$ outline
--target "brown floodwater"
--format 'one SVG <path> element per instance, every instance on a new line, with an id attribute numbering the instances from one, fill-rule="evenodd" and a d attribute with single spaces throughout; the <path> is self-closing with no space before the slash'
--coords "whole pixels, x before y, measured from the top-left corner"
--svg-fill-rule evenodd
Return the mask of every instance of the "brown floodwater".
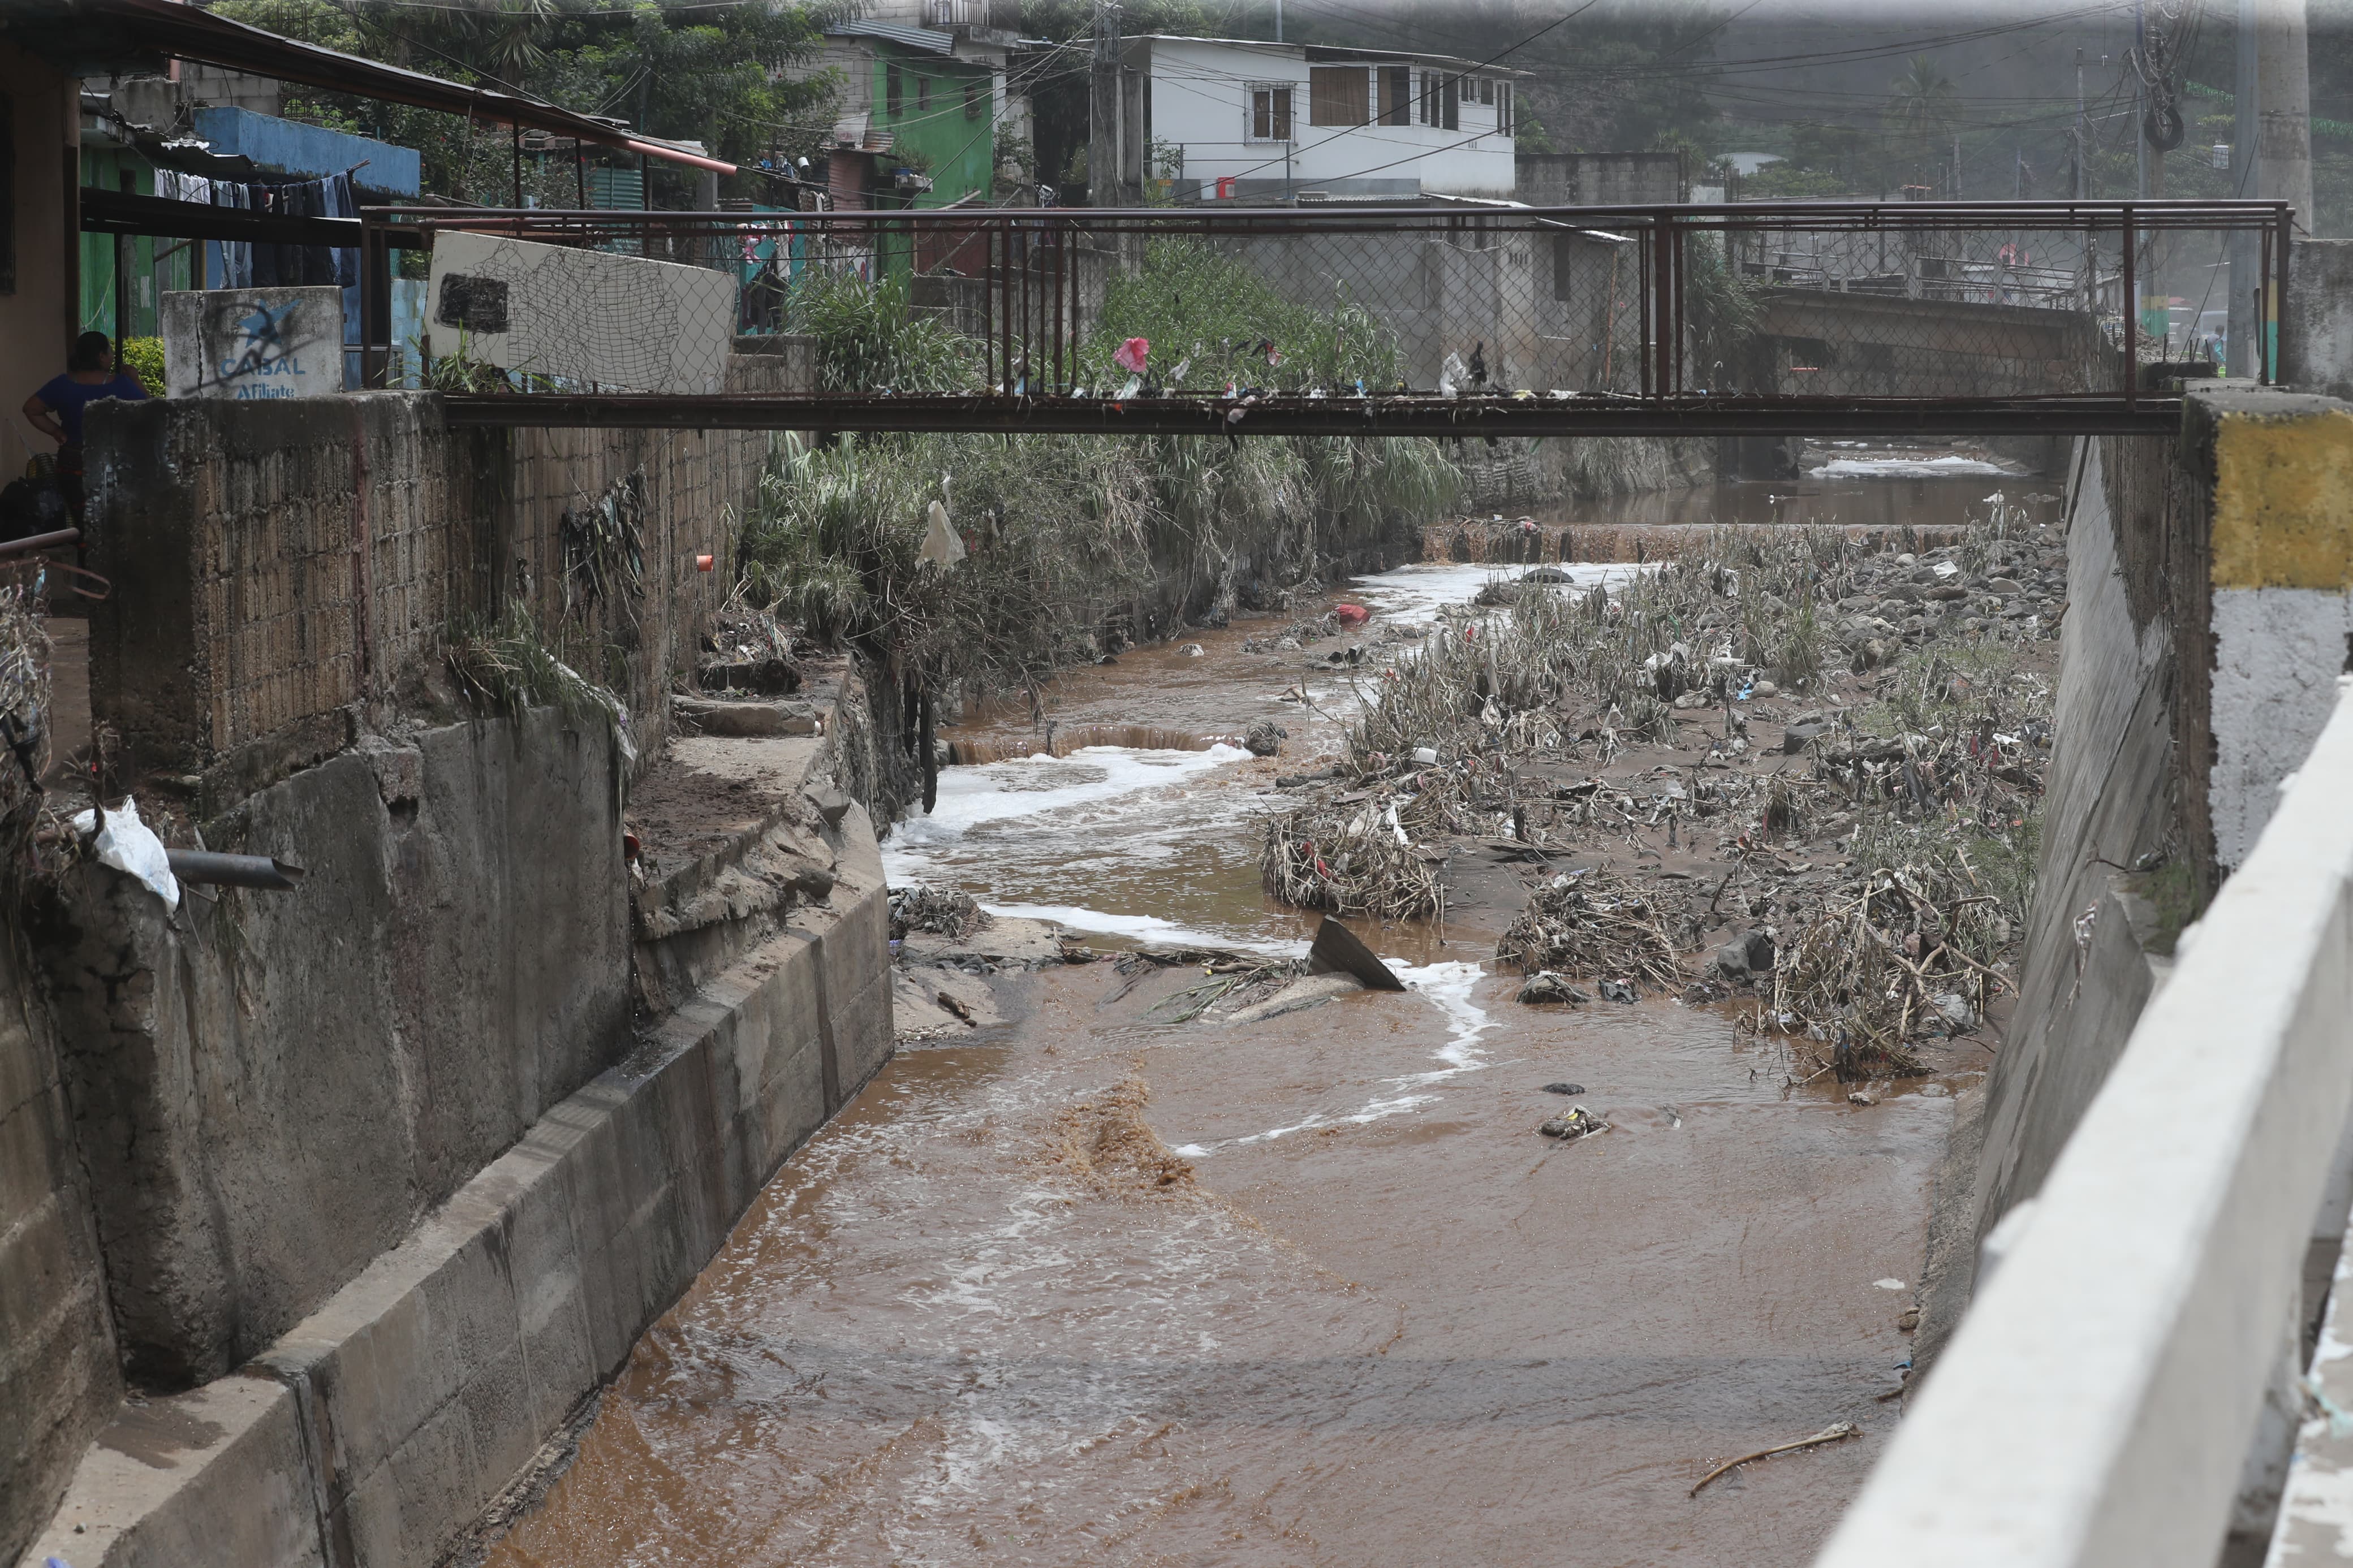
<path id="1" fill-rule="evenodd" d="M 1512 982 L 1482 968 L 1505 910 L 1428 927 L 1361 928 L 1413 981 L 1408 994 L 1361 994 L 1251 1026 L 1155 1023 L 1148 1010 L 1187 975 L 1094 963 L 1010 980 L 1012 1025 L 909 1046 L 780 1172 L 693 1288 L 639 1342 L 560 1479 L 491 1552 L 498 1565 L 654 1564 L 1799 1564 L 1810 1559 L 1890 1431 L 1926 1219 L 1926 1184 L 1947 1131 L 1957 1075 L 1881 1087 L 1880 1103 L 1856 1107 L 1828 1084 L 1792 1087 L 1786 1048 L 1739 1032 L 1726 1012 L 1658 1001 L 1562 1013 L 1519 1008 Z M 1243 653 L 1280 616 L 1128 654 L 1056 683 L 1035 725 L 1027 707 L 979 713 L 954 732 L 1008 760 L 944 771 L 934 816 L 901 824 L 885 847 L 893 879 L 961 884 L 1004 911 L 1053 914 L 1108 944 L 1174 935 L 1294 952 L 1312 923 L 1258 890 L 1255 824 L 1278 773 L 1306 766 L 1350 701 L 1348 680 L 1302 652 Z M 1477 587 L 1473 568 L 1394 573 L 1345 594 L 1403 623 Z M 1860 1440 L 1753 1465 L 1686 1496 L 1715 1462 L 1848 1421 Z M 1044 748 L 1045 724 L 1143 727 L 1188 745 Z M 1293 731 L 1279 762 L 1198 745 L 1267 716 Z M 1611 1131 L 1565 1146 L 1534 1130 L 1572 1101 L 1601 1114 Z"/>

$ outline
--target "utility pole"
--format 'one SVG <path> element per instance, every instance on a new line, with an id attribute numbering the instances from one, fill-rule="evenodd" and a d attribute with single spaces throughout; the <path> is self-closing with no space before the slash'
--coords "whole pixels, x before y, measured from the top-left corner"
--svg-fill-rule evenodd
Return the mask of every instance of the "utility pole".
<path id="1" fill-rule="evenodd" d="M 2151 144 L 2149 118 L 2156 101 L 2149 89 L 2152 62 L 2163 58 L 2166 50 L 2151 48 L 2144 0 L 2136 0 L 2135 105 L 2136 193 L 2138 199 L 2162 199 L 2165 195 L 2164 153 Z M 2142 297 L 2136 306 L 2141 312 L 2141 337 L 2164 344 L 2161 357 L 2171 359 L 2169 293 L 2162 281 L 2163 256 L 2157 237 L 2144 234 L 2135 272 Z"/>
<path id="2" fill-rule="evenodd" d="M 1274 41 L 1281 44 L 1283 40 L 1283 19 L 1282 0 L 1274 0 Z"/>
<path id="3" fill-rule="evenodd" d="M 2088 194 L 2088 174 L 2085 165 L 2087 144 L 2087 123 L 2085 113 L 2084 74 L 2084 51 L 2079 47 L 2075 54 L 2076 96 L 2076 114 L 2074 129 L 2074 165 L 2072 195 L 2078 201 L 2085 199 Z"/>
<path id="4" fill-rule="evenodd" d="M 2309 81 L 2305 0 L 2240 0 L 2235 144 L 2236 192 L 2251 198 L 2285 202 L 2294 206 L 2298 226 L 2309 233 L 2313 199 L 2309 127 Z M 2261 254 L 2256 236 L 2235 236 L 2230 250 L 2229 370 L 2233 375 L 2256 375 L 2275 346 L 2278 306 L 2272 279 L 2262 276 Z"/>
<path id="5" fill-rule="evenodd" d="M 1094 40 L 1091 81 L 1091 117 L 1088 172 L 1089 203 L 1098 207 L 1120 205 L 1122 187 L 1120 116 L 1120 15 L 1117 0 L 1096 0 L 1094 10 Z"/>

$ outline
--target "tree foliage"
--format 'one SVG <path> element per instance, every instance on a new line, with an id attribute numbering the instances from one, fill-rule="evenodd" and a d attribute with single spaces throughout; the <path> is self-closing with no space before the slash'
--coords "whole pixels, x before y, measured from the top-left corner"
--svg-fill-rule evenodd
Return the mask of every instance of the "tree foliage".
<path id="1" fill-rule="evenodd" d="M 219 0 L 222 16 L 312 43 L 454 80 L 522 91 L 577 111 L 618 116 L 659 137 L 699 141 L 730 162 L 749 163 L 807 153 L 828 123 L 839 83 L 827 73 L 788 68 L 807 66 L 836 6 L 816 4 L 715 5 L 648 0 L 501 0 L 429 7 L 383 0 Z M 512 197 L 512 150 L 505 133 L 448 115 L 304 88 L 290 93 L 289 113 L 418 149 L 425 158 L 425 187 L 432 194 L 504 205 Z M 527 158 L 525 188 L 545 202 L 573 205 L 575 174 L 566 161 L 543 171 Z M 686 205 L 694 175 L 658 163 L 653 166 L 655 205 Z"/>

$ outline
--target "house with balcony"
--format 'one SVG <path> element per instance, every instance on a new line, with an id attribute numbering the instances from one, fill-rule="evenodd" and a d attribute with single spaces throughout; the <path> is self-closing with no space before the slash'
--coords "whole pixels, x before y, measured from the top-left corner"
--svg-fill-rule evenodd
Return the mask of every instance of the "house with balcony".
<path id="1" fill-rule="evenodd" d="M 1123 184 L 1150 179 L 1156 194 L 1181 201 L 1409 200 L 1440 196 L 1510 200 L 1514 193 L 1514 89 L 1525 74 L 1449 56 L 1255 41 L 1151 35 L 1124 40 L 1122 50 L 1123 123 L 1119 130 Z"/>
<path id="2" fill-rule="evenodd" d="M 1019 46 L 1016 0 L 880 0 L 858 16 L 830 25 L 813 67 L 839 72 L 844 90 L 826 151 L 826 180 L 837 205 L 846 207 L 936 207 L 987 200 L 996 184 L 1001 159 L 1026 168 L 1029 130 L 1029 99 L 1008 91 L 1008 61 Z"/>

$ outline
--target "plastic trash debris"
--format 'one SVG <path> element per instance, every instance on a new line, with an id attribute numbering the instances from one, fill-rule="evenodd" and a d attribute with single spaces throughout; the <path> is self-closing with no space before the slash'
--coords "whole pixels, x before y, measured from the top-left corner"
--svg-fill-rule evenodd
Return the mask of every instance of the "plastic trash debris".
<path id="1" fill-rule="evenodd" d="M 1147 339 L 1139 336 L 1127 339 L 1113 352 L 1113 359 L 1119 367 L 1132 372 L 1140 373 L 1145 369 L 1150 346 Z"/>
<path id="2" fill-rule="evenodd" d="M 1287 730 L 1271 721 L 1262 719 L 1250 724 L 1245 733 L 1244 746 L 1252 755 L 1263 757 L 1276 756 L 1279 752 L 1281 741 L 1287 738 Z"/>
<path id="3" fill-rule="evenodd" d="M 933 500 L 928 508 L 928 526 L 918 554 L 919 562 L 937 564 L 944 568 L 953 566 L 965 558 L 967 552 L 961 538 L 951 526 L 946 508 L 939 500 Z"/>
<path id="4" fill-rule="evenodd" d="M 1196 658 L 1205 657 L 1206 651 L 1198 643 L 1189 643 L 1182 645 L 1176 651 L 1180 658 Z"/>
<path id="5" fill-rule="evenodd" d="M 1566 1096 L 1577 1096 L 1587 1092 L 1583 1085 L 1565 1081 L 1551 1083 L 1542 1086 L 1543 1091 Z"/>
<path id="6" fill-rule="evenodd" d="M 1361 626 L 1366 624 L 1371 617 L 1370 612 L 1364 606 L 1349 603 L 1341 603 L 1334 605 L 1330 614 L 1345 626 Z"/>
<path id="7" fill-rule="evenodd" d="M 1617 980 L 1602 980 L 1599 985 L 1599 994 L 1603 1000 L 1630 1004 L 1639 1001 L 1639 993 L 1631 984 Z"/>
<path id="8" fill-rule="evenodd" d="M 1411 754 L 1411 761 L 1417 764 L 1426 766 L 1436 765 L 1440 760 L 1438 752 L 1431 747 L 1424 746 L 1416 748 Z"/>
<path id="9" fill-rule="evenodd" d="M 95 847 L 100 863 L 129 874 L 154 891 L 169 910 L 176 910 L 180 898 L 179 884 L 170 869 L 167 852 L 160 840 L 140 818 L 133 797 L 126 796 L 119 808 L 105 810 L 103 826 L 97 822 L 95 812 L 85 810 L 72 820 L 77 832 L 87 835 L 96 829 Z"/>
<path id="10" fill-rule="evenodd" d="M 1451 352 L 1444 358 L 1438 384 L 1438 393 L 1443 398 L 1451 399 L 1458 396 L 1461 389 L 1469 378 L 1469 372 L 1458 355 Z"/>
<path id="11" fill-rule="evenodd" d="M 1571 1108 L 1568 1111 L 1547 1120 L 1537 1128 L 1541 1134 L 1568 1142 L 1574 1142 L 1609 1130 L 1609 1124 L 1595 1116 L 1581 1105 Z"/>
<path id="12" fill-rule="evenodd" d="M 1525 1005 L 1562 1004 L 1579 1006 L 1593 1000 L 1589 994 L 1570 984 L 1562 976 L 1553 971 L 1541 971 L 1527 978 L 1517 996 L 1518 1001 Z"/>
<path id="13" fill-rule="evenodd" d="M 1853 1091 L 1847 1096 L 1848 1103 L 1865 1108 L 1875 1106 L 1878 1102 L 1875 1097 L 1861 1091 Z"/>

